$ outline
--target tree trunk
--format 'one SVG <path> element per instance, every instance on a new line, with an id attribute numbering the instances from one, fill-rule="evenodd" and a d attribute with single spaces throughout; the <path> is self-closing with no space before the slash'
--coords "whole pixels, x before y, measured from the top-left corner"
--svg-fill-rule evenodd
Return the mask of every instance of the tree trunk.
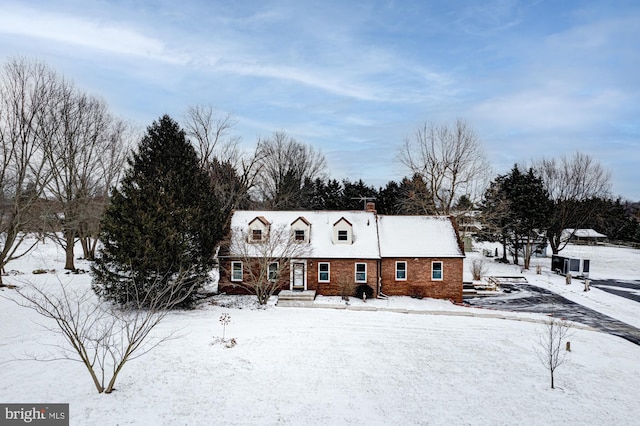
<path id="1" fill-rule="evenodd" d="M 84 259 L 91 261 L 95 260 L 95 249 L 97 240 L 93 240 L 88 236 L 80 238 L 81 246 L 82 246 Z"/>
<path id="2" fill-rule="evenodd" d="M 514 248 L 513 259 L 515 265 L 518 265 L 519 263 L 519 254 L 520 244 L 518 240 L 518 239 L 517 235 L 516 238 L 514 240 L 514 245 L 513 243 Z"/>
<path id="3" fill-rule="evenodd" d="M 65 231 L 65 254 L 66 256 L 64 269 L 73 271 L 76 269 L 74 263 L 74 231 Z"/>
<path id="4" fill-rule="evenodd" d="M 548 229 L 547 233 L 547 237 L 553 254 L 555 255 L 559 254 L 560 237 L 553 231 Z"/>
<path id="5" fill-rule="evenodd" d="M 83 257 L 88 260 L 92 260 L 90 259 L 89 258 L 89 249 L 87 241 L 85 237 L 81 237 L 80 240 L 81 245 L 83 252 Z"/>
<path id="6" fill-rule="evenodd" d="M 503 248 L 502 259 L 504 263 L 506 263 L 508 262 L 507 255 L 507 242 L 506 237 L 503 237 L 503 241 L 502 242 Z"/>
<path id="7" fill-rule="evenodd" d="M 524 260 L 523 258 L 524 264 L 524 269 L 528 270 L 530 267 L 530 262 L 532 254 L 532 244 L 531 239 L 532 238 L 528 237 L 524 249 Z"/>

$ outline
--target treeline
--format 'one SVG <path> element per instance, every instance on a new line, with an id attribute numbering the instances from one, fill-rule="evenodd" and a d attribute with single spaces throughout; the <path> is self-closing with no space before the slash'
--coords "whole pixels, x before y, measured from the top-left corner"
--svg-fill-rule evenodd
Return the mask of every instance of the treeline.
<path id="1" fill-rule="evenodd" d="M 640 241 L 637 206 L 611 196 L 611 174 L 589 156 L 578 152 L 571 156 L 538 159 L 529 165 L 518 165 L 508 174 L 495 177 L 476 133 L 462 119 L 450 124 L 423 124 L 398 145 L 396 161 L 403 166 L 405 177 L 377 188 L 362 181 L 337 180 L 330 177 L 326 159 L 321 152 L 280 130 L 259 139 L 251 149 L 243 148 L 234 132 L 235 118 L 207 106 L 188 107 L 180 124 L 167 116 L 160 121 L 177 125 L 171 132 L 183 136 L 193 148 L 196 165 L 209 180 L 207 187 L 215 199 L 222 229 L 228 228 L 233 209 L 301 210 L 362 210 L 367 201 L 374 201 L 378 212 L 384 214 L 468 216 L 471 212 L 482 221 L 483 238 L 518 245 L 543 233 L 556 253 L 563 248 L 562 230 L 569 228 L 593 228 L 615 240 Z M 17 57 L 5 64 L 0 73 L 0 140 L 2 144 L 0 176 L 0 267 L 28 252 L 33 245 L 24 244 L 26 232 L 34 232 L 53 239 L 66 250 L 65 269 L 75 269 L 74 243 L 82 242 L 83 256 L 88 259 L 96 258 L 103 214 L 115 191 L 122 186 L 121 174 L 131 168 L 130 159 L 141 153 L 137 142 L 154 135 L 135 137 L 126 121 L 113 115 L 104 101 L 83 91 L 42 63 Z M 181 190 L 196 198 L 206 196 L 185 185 Z M 189 167 L 175 161 L 166 167 Z"/>
<path id="2" fill-rule="evenodd" d="M 608 198 L 609 174 L 588 156 L 577 152 L 573 157 L 563 157 L 550 164 L 544 160 L 524 170 L 516 164 L 509 173 L 498 176 L 491 181 L 479 205 L 482 227 L 477 236 L 479 239 L 502 242 L 503 246 L 503 260 L 507 262 L 507 251 L 512 253 L 514 263 L 518 264 L 521 253 L 524 261 L 524 267 L 528 269 L 534 246 L 549 243 L 554 254 L 558 253 L 566 246 L 577 229 L 592 228 L 607 235 L 609 239 L 627 241 L 640 241 L 640 229 L 636 210 L 629 204 L 624 204 L 621 200 Z"/>

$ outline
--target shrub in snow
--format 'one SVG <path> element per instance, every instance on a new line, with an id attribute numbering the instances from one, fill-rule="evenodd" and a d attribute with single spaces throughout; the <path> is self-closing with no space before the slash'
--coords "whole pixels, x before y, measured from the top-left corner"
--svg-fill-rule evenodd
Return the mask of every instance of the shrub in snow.
<path id="1" fill-rule="evenodd" d="M 474 281 L 478 281 L 482 279 L 482 277 L 486 274 L 487 270 L 487 267 L 484 260 L 482 259 L 474 259 L 470 267 L 473 278 Z"/>
<path id="2" fill-rule="evenodd" d="M 354 295 L 356 289 L 356 285 L 354 281 L 348 275 L 342 275 L 338 277 L 337 282 L 342 299 L 349 302 L 349 297 Z"/>
<path id="3" fill-rule="evenodd" d="M 364 284 L 357 286 L 356 292 L 356 296 L 361 299 L 365 300 L 373 297 L 373 289 L 369 286 L 365 284 Z"/>

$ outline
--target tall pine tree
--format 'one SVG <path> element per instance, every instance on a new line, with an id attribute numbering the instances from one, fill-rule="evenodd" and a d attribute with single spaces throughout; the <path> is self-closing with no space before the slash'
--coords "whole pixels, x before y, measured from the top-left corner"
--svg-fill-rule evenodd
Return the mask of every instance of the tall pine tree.
<path id="1" fill-rule="evenodd" d="M 512 234 L 516 264 L 518 257 L 518 253 L 521 248 L 524 255 L 524 268 L 529 269 L 532 252 L 532 245 L 549 226 L 553 210 L 553 205 L 541 177 L 537 176 L 531 167 L 525 174 L 521 172 L 516 164 L 503 181 L 503 188 L 506 192 L 509 203 L 509 210 L 507 227 Z"/>
<path id="2" fill-rule="evenodd" d="M 523 174 L 515 164 L 510 173 L 505 175 L 500 175 L 493 180 L 485 193 L 481 206 L 483 219 L 485 227 L 479 238 L 491 241 L 500 241 L 503 245 L 503 260 L 506 260 L 507 242 L 512 246 L 514 258 L 514 263 L 518 263 L 518 253 L 522 250 L 524 257 L 524 267 L 529 269 L 532 250 L 532 245 L 539 240 L 540 234 L 546 230 L 549 225 L 552 212 L 552 203 L 541 178 L 537 176 L 531 168 Z"/>
<path id="3" fill-rule="evenodd" d="M 93 289 L 101 296 L 122 304 L 156 297 L 168 287 L 178 284 L 179 292 L 163 297 L 184 300 L 183 305 L 193 301 L 194 291 L 206 282 L 214 262 L 214 252 L 222 234 L 222 215 L 208 176 L 200 167 L 196 152 L 177 123 L 166 115 L 148 127 L 135 153 L 128 160 L 128 167 L 118 189 L 113 189 L 111 202 L 102 219 L 100 239 L 103 245 L 101 252 L 93 267 Z M 174 300 L 162 300 L 170 305 Z"/>

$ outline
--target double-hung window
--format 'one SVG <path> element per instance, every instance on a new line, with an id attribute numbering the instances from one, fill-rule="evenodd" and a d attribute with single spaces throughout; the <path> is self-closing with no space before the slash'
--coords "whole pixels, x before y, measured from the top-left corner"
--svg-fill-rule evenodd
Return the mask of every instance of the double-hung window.
<path id="1" fill-rule="evenodd" d="M 443 278 L 443 262 L 439 261 L 436 261 L 432 262 L 432 270 L 431 277 L 432 275 L 432 280 L 442 280 Z"/>
<path id="2" fill-rule="evenodd" d="M 359 283 L 366 283 L 367 281 L 367 267 L 366 263 L 356 263 L 355 266 L 355 281 Z"/>
<path id="3" fill-rule="evenodd" d="M 262 230 L 258 229 L 253 229 L 252 232 L 252 241 L 262 241 Z"/>
<path id="4" fill-rule="evenodd" d="M 278 277 L 278 262 L 273 262 L 268 265 L 268 277 L 269 281 L 277 281 Z"/>
<path id="5" fill-rule="evenodd" d="M 403 281 L 407 279 L 407 262 L 403 261 L 397 261 L 396 263 L 395 276 L 396 280 L 401 281 Z"/>
<path id="6" fill-rule="evenodd" d="M 319 262 L 318 265 L 318 282 L 330 282 L 330 264 L 327 262 Z"/>
<path id="7" fill-rule="evenodd" d="M 348 241 L 348 231 L 346 230 L 338 230 L 338 241 Z"/>
<path id="8" fill-rule="evenodd" d="M 294 240 L 298 242 L 302 242 L 305 241 L 305 231 L 303 230 L 295 230 L 294 235 Z"/>
<path id="9" fill-rule="evenodd" d="M 243 266 L 242 262 L 238 261 L 234 261 L 231 265 L 231 281 L 242 281 L 243 279 Z"/>

